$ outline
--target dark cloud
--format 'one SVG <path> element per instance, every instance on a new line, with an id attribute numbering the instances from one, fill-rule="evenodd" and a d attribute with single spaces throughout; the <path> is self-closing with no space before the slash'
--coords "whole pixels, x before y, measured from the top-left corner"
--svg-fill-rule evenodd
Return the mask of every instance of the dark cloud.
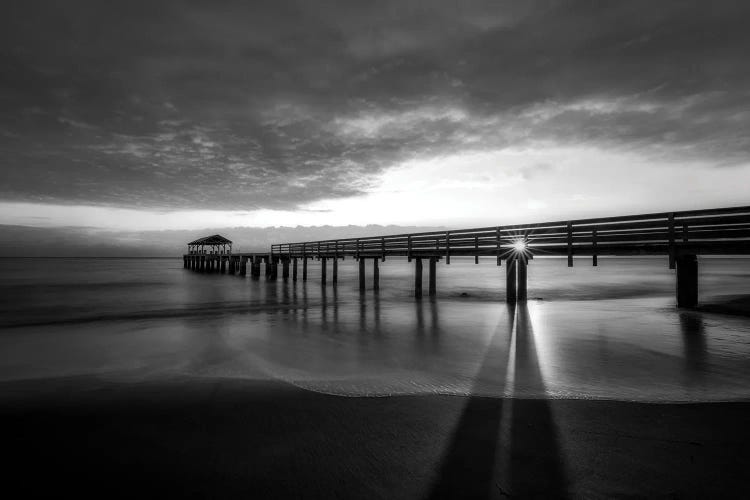
<path id="1" fill-rule="evenodd" d="M 626 149 L 670 160 L 701 158 L 721 166 L 746 161 L 750 148 L 750 67 L 748 63 L 750 5 L 746 2 L 636 1 L 455 2 L 197 1 L 60 2 L 6 1 L 0 28 L 0 199 L 171 208 L 291 208 L 316 199 L 354 195 L 367 188 L 385 168 L 406 159 L 531 144 L 584 145 Z"/>

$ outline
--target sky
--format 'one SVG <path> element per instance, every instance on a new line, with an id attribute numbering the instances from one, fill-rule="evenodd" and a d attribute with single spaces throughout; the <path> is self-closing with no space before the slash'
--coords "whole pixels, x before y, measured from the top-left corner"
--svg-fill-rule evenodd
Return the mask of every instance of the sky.
<path id="1" fill-rule="evenodd" d="M 750 148 L 750 3 L 742 1 L 407 1 L 152 1 L 6 0 L 0 20 L 0 224 L 53 229 L 72 226 L 124 232 L 254 226 L 381 225 L 463 227 L 750 204 Z"/>

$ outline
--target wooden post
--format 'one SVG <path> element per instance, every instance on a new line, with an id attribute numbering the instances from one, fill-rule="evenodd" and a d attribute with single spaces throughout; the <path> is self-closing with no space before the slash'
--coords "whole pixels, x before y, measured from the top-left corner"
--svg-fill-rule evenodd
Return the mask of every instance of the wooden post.
<path id="1" fill-rule="evenodd" d="M 411 262 L 412 258 L 411 253 L 412 247 L 411 236 L 407 236 L 407 258 L 408 262 Z"/>
<path id="2" fill-rule="evenodd" d="M 517 301 L 521 302 L 525 302 L 527 299 L 527 262 L 526 258 L 522 254 L 516 259 L 517 273 Z"/>
<path id="3" fill-rule="evenodd" d="M 381 256 L 382 262 L 385 262 L 386 256 L 386 250 L 385 237 L 381 238 L 381 250 L 382 254 Z"/>
<path id="4" fill-rule="evenodd" d="M 206 259 L 205 255 L 202 255 L 200 259 L 200 270 L 201 272 L 205 271 L 206 267 Z"/>
<path id="5" fill-rule="evenodd" d="M 501 231 L 500 227 L 496 227 L 496 242 L 497 266 L 501 266 L 502 264 L 501 239 Z"/>
<path id="6" fill-rule="evenodd" d="M 253 256 L 252 272 L 252 276 L 256 278 L 260 277 L 261 258 L 257 256 Z"/>
<path id="7" fill-rule="evenodd" d="M 516 256 L 512 256 L 507 259 L 506 274 L 506 301 L 509 303 L 515 303 L 517 299 L 516 288 Z"/>
<path id="8" fill-rule="evenodd" d="M 306 282 L 307 280 L 307 259 L 306 255 L 303 259 L 302 263 L 303 265 L 303 282 Z"/>
<path id="9" fill-rule="evenodd" d="M 592 265 L 594 266 L 598 266 L 597 243 L 597 229 L 593 229 L 592 232 Z"/>
<path id="10" fill-rule="evenodd" d="M 227 270 L 227 260 L 229 259 L 225 259 L 222 255 L 222 257 L 220 257 L 221 262 L 220 265 L 220 270 L 221 274 L 225 274 Z"/>
<path id="11" fill-rule="evenodd" d="M 282 277 L 285 281 L 288 280 L 289 276 L 289 265 L 290 263 L 288 258 L 284 258 L 282 261 Z"/>
<path id="12" fill-rule="evenodd" d="M 478 251 L 479 253 L 478 242 L 478 236 L 475 236 L 474 240 L 475 256 L 475 264 L 478 264 L 479 262 L 479 256 Z"/>
<path id="13" fill-rule="evenodd" d="M 415 298 L 422 298 L 422 279 L 423 271 L 422 258 L 416 256 L 415 269 L 415 281 L 414 294 Z"/>
<path id="14" fill-rule="evenodd" d="M 430 257 L 429 260 L 429 296 L 436 296 L 436 267 L 437 257 Z"/>
<path id="15" fill-rule="evenodd" d="M 446 259 L 446 265 L 450 264 L 450 233 L 446 231 L 445 235 L 446 239 L 446 249 L 445 253 Z"/>
<path id="16" fill-rule="evenodd" d="M 244 256 L 240 258 L 240 268 L 239 272 L 242 277 L 246 276 L 247 272 L 247 266 L 248 258 Z"/>
<path id="17" fill-rule="evenodd" d="M 669 263 L 669 269 L 675 269 L 676 264 L 675 243 L 675 234 L 674 213 L 670 213 L 668 217 L 668 241 Z"/>
<path id="18" fill-rule="evenodd" d="M 573 267 L 573 241 L 572 222 L 568 220 L 567 225 L 567 263 L 568 267 Z"/>
<path id="19" fill-rule="evenodd" d="M 373 289 L 376 291 L 380 290 L 379 289 L 379 259 L 374 257 L 373 262 Z"/>
<path id="20" fill-rule="evenodd" d="M 183 256 L 183 268 L 188 268 L 188 258 L 187 256 Z"/>
<path id="21" fill-rule="evenodd" d="M 677 274 L 676 281 L 677 307 L 694 307 L 698 305 L 698 264 L 696 255 L 681 255 L 676 258 L 676 264 Z"/>
<path id="22" fill-rule="evenodd" d="M 297 258 L 293 258 L 292 263 L 292 278 L 294 282 L 296 282 L 298 278 L 298 271 Z"/>
<path id="23" fill-rule="evenodd" d="M 360 257 L 359 260 L 359 289 L 362 294 L 365 290 L 365 259 Z"/>
<path id="24" fill-rule="evenodd" d="M 327 281 L 327 258 L 322 256 L 321 261 L 321 282 L 323 286 L 325 286 Z"/>
<path id="25" fill-rule="evenodd" d="M 333 258 L 333 269 L 332 282 L 334 285 L 337 284 L 338 278 L 338 257 Z"/>

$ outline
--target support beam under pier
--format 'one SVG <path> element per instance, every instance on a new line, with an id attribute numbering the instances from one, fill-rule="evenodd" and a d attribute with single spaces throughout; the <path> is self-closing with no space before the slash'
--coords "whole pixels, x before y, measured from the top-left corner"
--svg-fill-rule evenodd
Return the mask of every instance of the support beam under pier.
<path id="1" fill-rule="evenodd" d="M 696 255 L 679 255 L 676 259 L 676 283 L 677 307 L 694 307 L 698 305 L 698 263 Z"/>
<path id="2" fill-rule="evenodd" d="M 517 299 L 516 288 L 516 257 L 512 257 L 507 259 L 506 274 L 506 302 L 511 303 L 515 303 Z"/>
<path id="3" fill-rule="evenodd" d="M 325 286 L 327 281 L 327 260 L 324 256 L 320 259 L 321 261 L 321 282 L 322 286 Z"/>
<path id="4" fill-rule="evenodd" d="M 289 268 L 290 260 L 286 258 L 282 260 L 282 276 L 283 280 L 287 281 L 289 277 Z"/>
<path id="5" fill-rule="evenodd" d="M 307 257 L 303 257 L 302 259 L 303 267 L 303 282 L 306 282 L 308 273 L 307 270 L 308 266 L 307 265 Z"/>
<path id="6" fill-rule="evenodd" d="M 293 258 L 292 261 L 292 278 L 294 282 L 296 282 L 298 278 L 298 269 L 297 258 Z"/>
<path id="7" fill-rule="evenodd" d="M 366 287 L 365 286 L 365 259 L 361 257 L 359 259 L 359 289 L 361 293 L 365 292 Z"/>
<path id="8" fill-rule="evenodd" d="M 526 258 L 521 255 L 516 259 L 517 275 L 517 302 L 523 302 L 527 301 L 527 267 L 528 263 Z"/>
<path id="9" fill-rule="evenodd" d="M 240 262 L 240 273 L 239 271 L 240 276 L 246 276 L 247 272 L 247 267 L 248 257 L 241 257 Z"/>
<path id="10" fill-rule="evenodd" d="M 415 261 L 415 281 L 414 294 L 415 298 L 422 298 L 422 283 L 423 269 L 422 258 L 416 256 Z"/>
<path id="11" fill-rule="evenodd" d="M 437 257 L 429 257 L 429 287 L 428 292 L 429 296 L 436 296 L 436 267 Z"/>
<path id="12" fill-rule="evenodd" d="M 373 290 L 378 291 L 379 291 L 379 258 L 374 258 L 373 261 Z"/>
<path id="13" fill-rule="evenodd" d="M 333 265 L 332 282 L 335 286 L 337 284 L 338 278 L 338 257 L 334 257 L 333 261 Z"/>
<path id="14" fill-rule="evenodd" d="M 231 272 L 231 263 L 229 258 L 220 257 L 220 273 L 225 274 L 227 270 L 227 265 L 229 262 L 230 266 L 230 274 Z"/>

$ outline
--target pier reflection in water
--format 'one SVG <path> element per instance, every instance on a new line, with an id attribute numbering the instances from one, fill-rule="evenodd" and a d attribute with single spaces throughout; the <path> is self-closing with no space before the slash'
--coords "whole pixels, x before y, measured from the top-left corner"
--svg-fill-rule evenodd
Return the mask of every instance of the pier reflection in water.
<path id="1" fill-rule="evenodd" d="M 477 266 L 457 260 L 440 268 L 442 286 L 436 298 L 413 299 L 411 265 L 393 259 L 380 267 L 381 289 L 359 294 L 356 265 L 350 259 L 339 264 L 339 286 L 321 287 L 318 267 L 311 261 L 308 282 L 182 272 L 181 267 L 166 268 L 163 261 L 95 261 L 85 283 L 69 285 L 82 276 L 76 267 L 68 275 L 58 261 L 39 261 L 37 278 L 24 269 L 6 271 L 3 319 L 22 325 L 9 329 L 0 341 L 5 360 L 0 365 L 0 376 L 15 378 L 96 373 L 160 376 L 178 371 L 185 374 L 278 379 L 313 390 L 345 395 L 452 394 L 530 398 L 585 398 L 648 401 L 715 401 L 750 397 L 749 324 L 746 318 L 674 310 L 669 276 L 660 262 L 632 260 L 600 262 L 600 267 L 579 269 L 572 273 L 555 261 L 536 259 L 529 268 L 532 285 L 528 310 L 533 325 L 536 362 L 544 387 L 532 377 L 504 369 L 479 370 L 487 356 L 507 354 L 496 345 L 509 345 L 513 328 L 502 298 L 503 268 Z M 722 290 L 740 291 L 746 283 L 745 274 L 732 281 L 726 276 L 730 265 L 713 260 L 704 266 L 710 279 L 713 265 L 722 276 Z M 45 286 L 27 287 L 23 282 L 50 280 Z M 64 295 L 48 292 L 62 286 L 70 291 Z M 706 297 L 716 293 L 707 278 Z M 539 297 L 561 296 L 560 300 L 535 300 Z M 208 350 L 206 342 L 224 342 Z"/>

